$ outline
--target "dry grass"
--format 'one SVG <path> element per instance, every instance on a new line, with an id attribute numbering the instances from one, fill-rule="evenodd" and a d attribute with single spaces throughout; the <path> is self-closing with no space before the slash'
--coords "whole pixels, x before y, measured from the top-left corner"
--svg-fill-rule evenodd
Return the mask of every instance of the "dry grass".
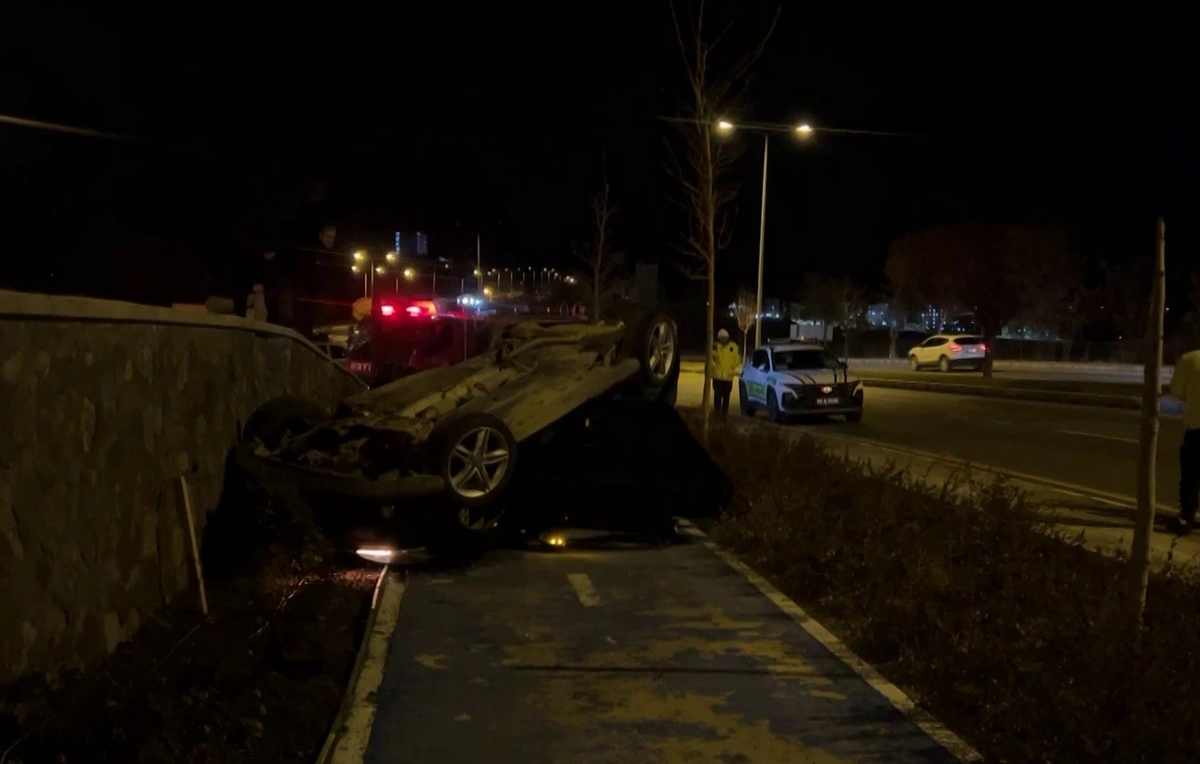
<path id="1" fill-rule="evenodd" d="M 730 427 L 717 430 L 709 452 L 737 485 L 737 495 L 712 528 L 712 534 L 792 596 L 838 621 L 844 640 L 995 762 L 1176 762 L 1200 760 L 1200 729 L 1195 700 L 1200 694 L 1197 660 L 1200 656 L 1200 591 L 1194 571 L 1172 570 L 1152 580 L 1144 633 L 1129 639 L 1121 599 L 1123 562 L 1091 553 L 1050 530 L 1024 497 L 1002 481 L 974 487 L 967 497 L 929 488 L 893 469 L 875 470 L 829 451 L 812 439 L 785 438 Z"/>

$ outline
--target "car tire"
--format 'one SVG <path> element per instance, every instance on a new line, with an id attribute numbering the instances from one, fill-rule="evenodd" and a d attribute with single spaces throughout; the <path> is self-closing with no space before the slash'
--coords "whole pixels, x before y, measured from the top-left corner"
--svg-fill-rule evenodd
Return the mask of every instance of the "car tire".
<path id="1" fill-rule="evenodd" d="M 652 312 L 644 315 L 628 327 L 620 343 L 619 351 L 621 356 L 637 358 L 641 364 L 639 378 L 642 385 L 655 390 L 668 386 L 679 377 L 680 366 L 678 332 L 675 322 L 663 312 Z"/>
<path id="2" fill-rule="evenodd" d="M 746 386 L 744 382 L 739 381 L 738 387 L 739 399 L 739 408 L 742 415 L 748 417 L 754 417 L 754 409 L 748 398 Z"/>
<path id="3" fill-rule="evenodd" d="M 783 415 L 778 408 L 776 390 L 772 387 L 768 387 L 766 392 L 767 414 L 769 420 L 782 425 L 784 419 Z"/>
<path id="4" fill-rule="evenodd" d="M 455 506 L 471 509 L 484 507 L 494 502 L 504 491 L 510 481 L 516 465 L 517 442 L 508 426 L 497 416 L 481 412 L 454 417 L 439 425 L 430 435 L 428 452 L 431 472 L 440 476 L 446 484 L 447 496 Z"/>
<path id="5" fill-rule="evenodd" d="M 309 399 L 293 396 L 283 396 L 269 400 L 253 412 L 242 428 L 240 442 L 245 443 L 260 442 L 269 449 L 275 449 L 289 433 L 296 434 L 307 431 L 316 423 L 329 418 L 329 411 L 317 402 Z"/>
<path id="6" fill-rule="evenodd" d="M 910 369 L 915 372 L 920 370 L 920 365 L 916 356 L 917 355 L 910 355 L 909 359 L 910 363 Z"/>
<path id="7" fill-rule="evenodd" d="M 939 360 L 939 368 L 941 372 L 945 373 L 949 373 L 952 369 L 950 359 L 946 356 L 942 356 Z"/>

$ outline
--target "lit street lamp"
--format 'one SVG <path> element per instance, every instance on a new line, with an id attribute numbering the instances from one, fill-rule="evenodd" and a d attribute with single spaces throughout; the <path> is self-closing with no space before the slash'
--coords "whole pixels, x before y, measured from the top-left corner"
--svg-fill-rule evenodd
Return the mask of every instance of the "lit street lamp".
<path id="1" fill-rule="evenodd" d="M 415 278 L 416 274 L 415 270 L 410 267 L 403 270 L 403 274 L 405 279 L 411 281 Z"/>
<path id="2" fill-rule="evenodd" d="M 763 137 L 763 161 L 760 215 L 759 248 L 756 297 L 755 346 L 760 346 L 762 342 L 763 284 L 765 237 L 765 226 L 769 140 L 772 133 L 788 131 L 801 138 L 809 138 L 814 131 L 810 124 L 803 123 L 788 130 L 780 126 L 754 125 L 737 125 L 727 120 L 718 120 L 716 128 L 719 133 L 728 134 L 739 128 L 761 133 Z"/>

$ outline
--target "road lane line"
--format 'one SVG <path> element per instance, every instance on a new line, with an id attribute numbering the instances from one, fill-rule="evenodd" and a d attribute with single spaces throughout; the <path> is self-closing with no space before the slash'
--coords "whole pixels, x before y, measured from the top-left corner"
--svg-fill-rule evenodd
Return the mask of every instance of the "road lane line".
<path id="1" fill-rule="evenodd" d="M 979 753 L 931 715 L 917 707 L 916 703 L 899 688 L 886 679 L 872 666 L 860 658 L 846 645 L 793 601 L 733 554 L 710 539 L 697 527 L 684 518 L 676 518 L 677 525 L 685 534 L 696 539 L 733 569 L 745 578 L 768 599 L 839 660 L 853 671 L 867 684 L 886 699 L 931 738 L 962 762 L 977 762 L 983 760 Z"/>
<path id="2" fill-rule="evenodd" d="M 1064 434 L 1108 440 L 1127 443 L 1138 444 L 1139 440 L 1136 438 L 1132 438 L 1079 431 L 1061 429 L 1056 432 Z"/>
<path id="3" fill-rule="evenodd" d="M 600 598 L 593 585 L 588 575 L 579 573 L 567 575 L 568 580 L 575 592 L 582 605 L 586 607 L 596 607 L 601 605 Z"/>

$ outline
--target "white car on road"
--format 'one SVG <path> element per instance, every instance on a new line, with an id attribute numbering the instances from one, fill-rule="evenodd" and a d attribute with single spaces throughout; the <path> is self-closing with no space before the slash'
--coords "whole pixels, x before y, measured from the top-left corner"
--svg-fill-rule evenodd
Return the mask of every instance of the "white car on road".
<path id="1" fill-rule="evenodd" d="M 936 367 L 946 373 L 956 368 L 967 367 L 980 368 L 988 351 L 981 336 L 966 334 L 938 334 L 930 337 L 910 350 L 909 357 L 910 366 L 913 371 L 928 367 Z"/>
<path id="2" fill-rule="evenodd" d="M 740 407 L 743 415 L 752 416 L 757 409 L 764 409 L 772 421 L 781 422 L 791 416 L 814 414 L 843 415 L 848 423 L 861 421 L 863 408 L 863 386 L 858 378 L 850 374 L 846 365 L 821 345 L 794 342 L 769 344 L 755 350 L 743 367 L 739 382 Z"/>

